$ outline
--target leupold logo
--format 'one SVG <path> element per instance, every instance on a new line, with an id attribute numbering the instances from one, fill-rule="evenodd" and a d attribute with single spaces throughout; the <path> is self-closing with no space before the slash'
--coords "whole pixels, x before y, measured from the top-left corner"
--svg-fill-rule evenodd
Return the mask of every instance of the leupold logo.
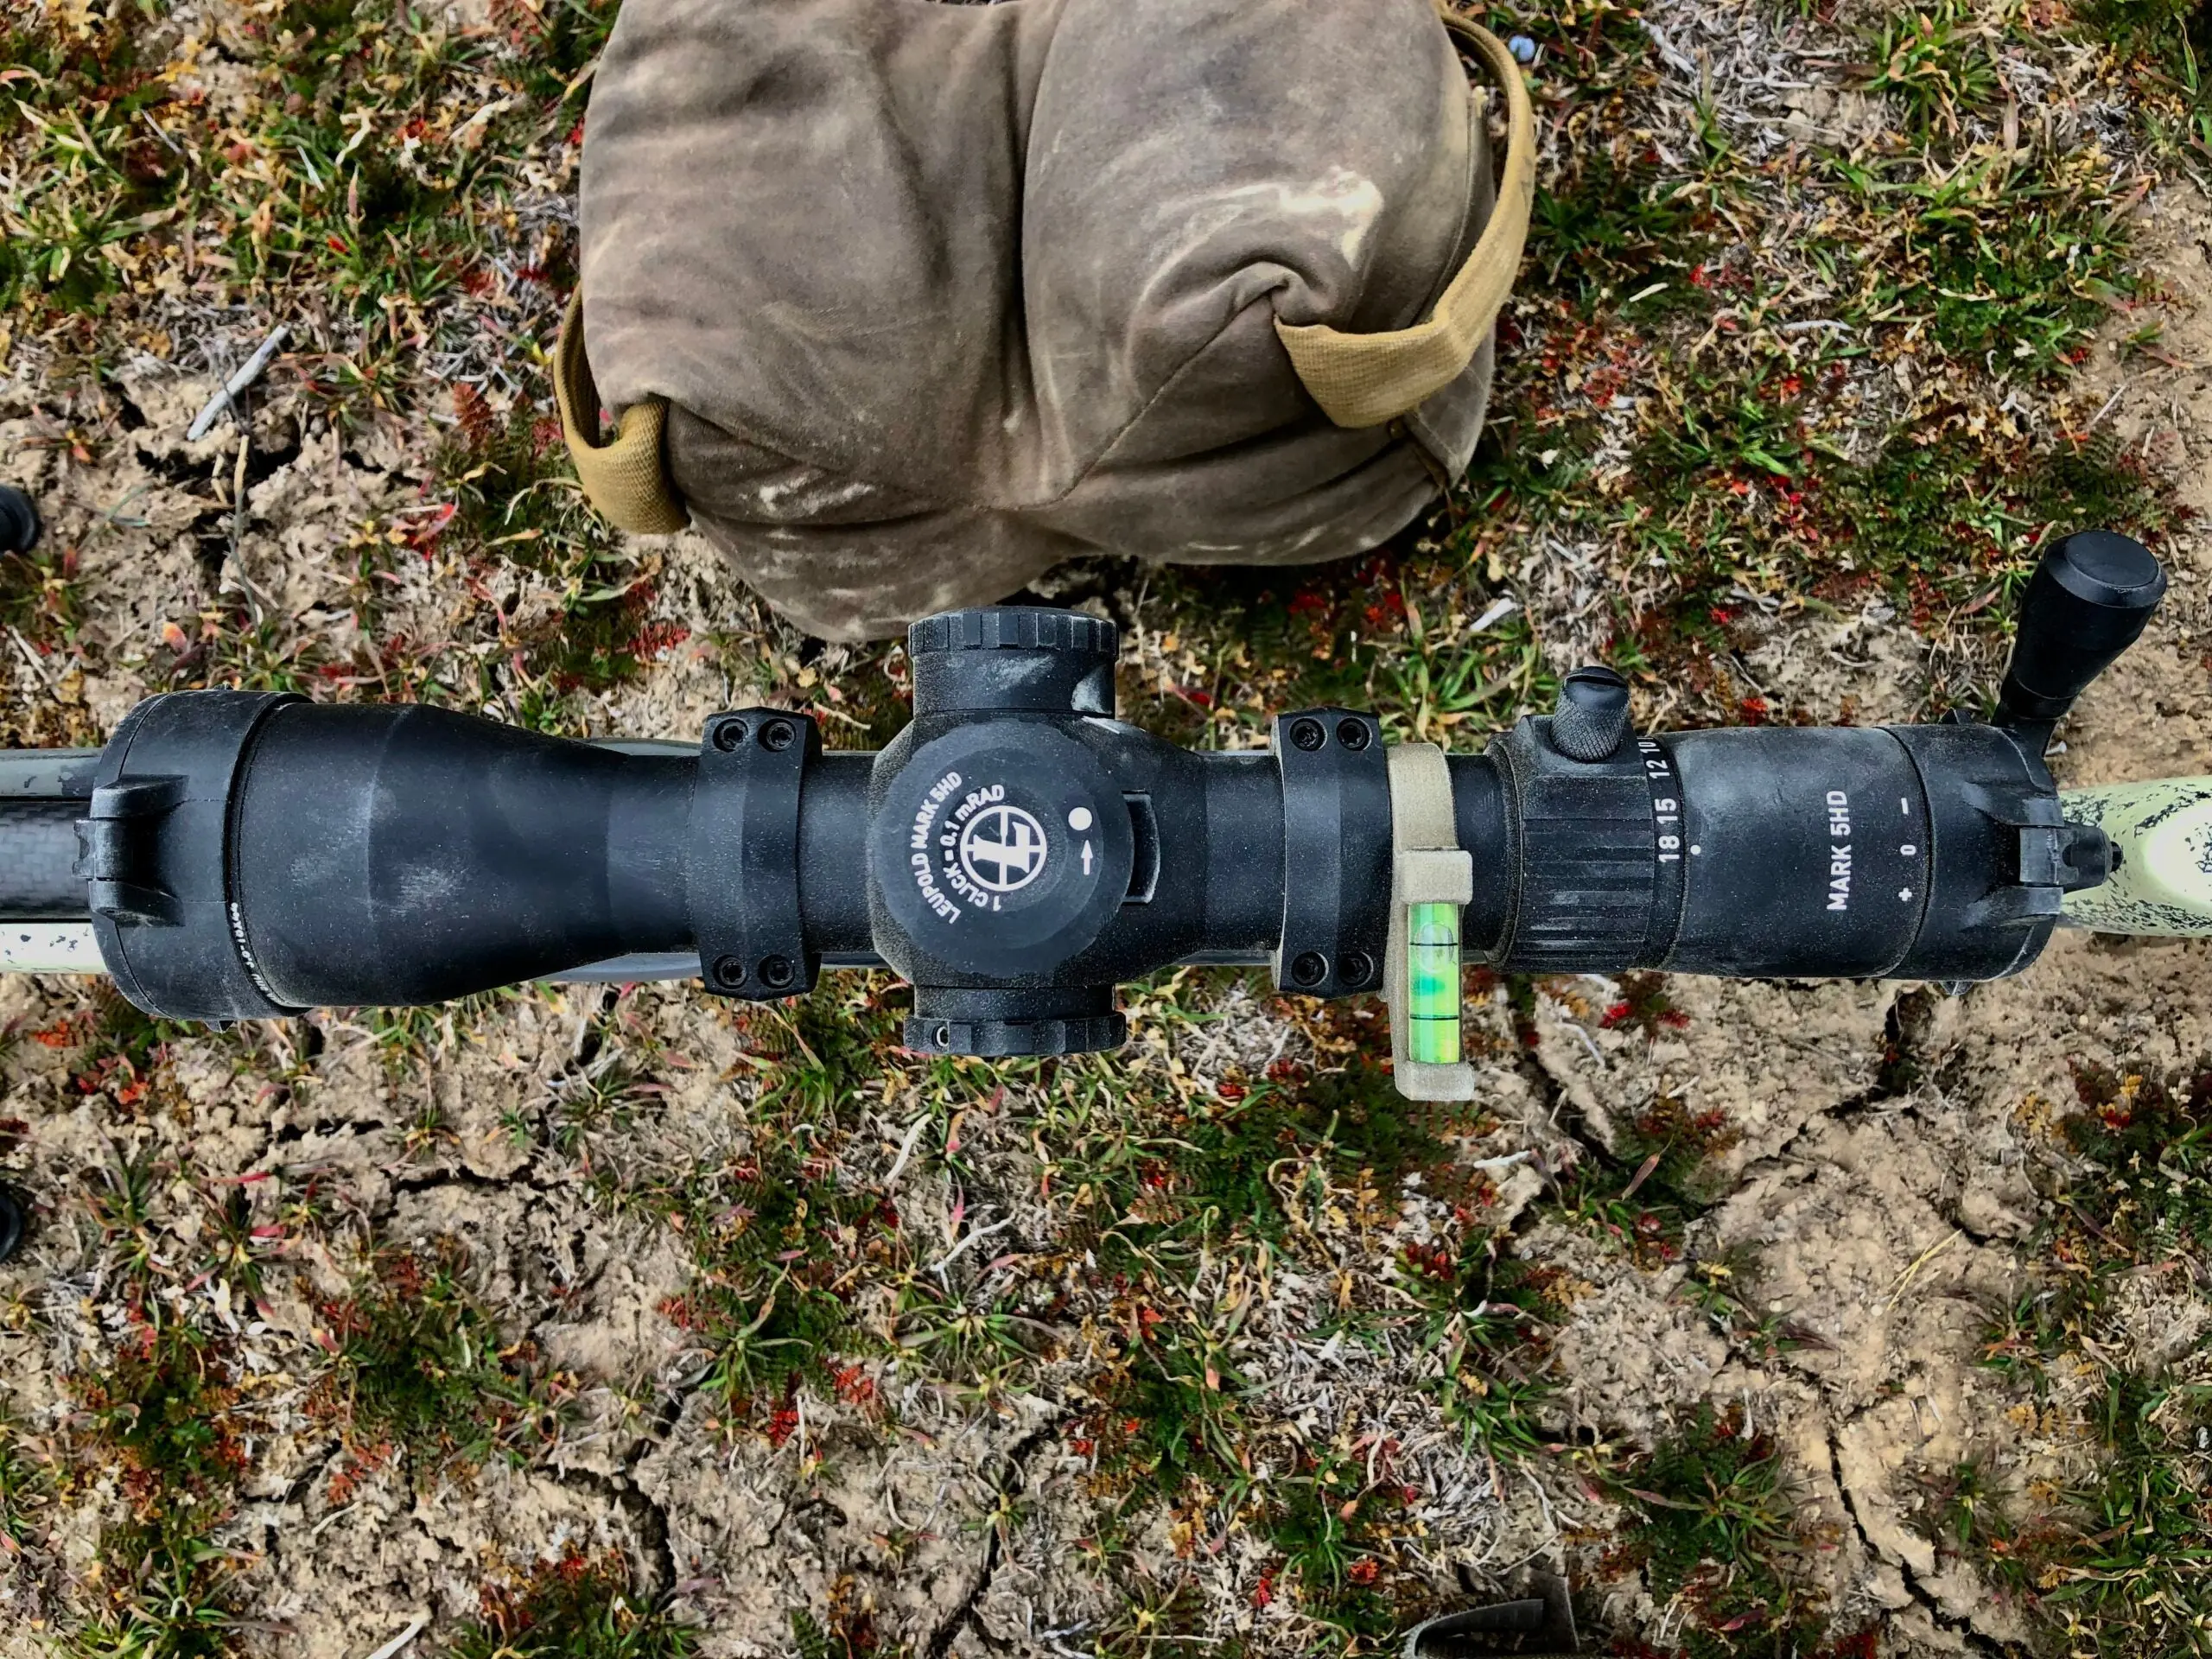
<path id="1" fill-rule="evenodd" d="M 975 813 L 960 832 L 957 853 L 963 873 L 979 887 L 995 893 L 1013 893 L 1032 883 L 1045 868 L 1047 849 L 1042 826 L 1031 813 L 1017 806 L 995 803 Z"/>

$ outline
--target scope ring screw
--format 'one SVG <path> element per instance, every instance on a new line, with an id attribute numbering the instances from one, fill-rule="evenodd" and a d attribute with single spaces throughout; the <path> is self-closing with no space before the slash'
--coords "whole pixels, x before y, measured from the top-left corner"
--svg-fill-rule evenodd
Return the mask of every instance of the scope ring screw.
<path id="1" fill-rule="evenodd" d="M 776 719 L 763 722 L 760 740 L 762 747 L 772 752 L 779 753 L 788 748 L 797 738 L 797 728 L 794 723 L 787 720 Z"/>
<path id="2" fill-rule="evenodd" d="M 781 989 L 792 984 L 796 976 L 794 967 L 789 958 L 779 955 L 771 955 L 762 960 L 759 967 L 760 977 L 763 984 L 772 988 Z"/>
<path id="3" fill-rule="evenodd" d="M 1300 751 L 1310 752 L 1319 750 L 1326 741 L 1326 733 L 1320 722 L 1311 718 L 1301 718 L 1294 721 L 1291 728 L 1290 735 L 1293 745 Z"/>
<path id="4" fill-rule="evenodd" d="M 1326 957 L 1319 952 L 1307 951 L 1299 955 L 1291 965 L 1291 977 L 1295 983 L 1304 986 L 1318 985 L 1328 976 L 1328 964 Z"/>
<path id="5" fill-rule="evenodd" d="M 1346 954 L 1340 962 L 1340 973 L 1343 982 L 1348 986 L 1357 987 L 1367 984 L 1374 974 L 1374 965 L 1370 957 L 1362 952 L 1354 951 Z"/>
<path id="6" fill-rule="evenodd" d="M 1346 749 L 1356 753 L 1365 750 L 1370 741 L 1370 731 L 1365 722 L 1354 718 L 1346 718 L 1339 721 L 1336 733 L 1338 741 Z"/>
<path id="7" fill-rule="evenodd" d="M 726 956 L 716 959 L 712 967 L 712 974 L 716 984 L 725 988 L 734 988 L 743 985 L 747 976 L 745 964 L 735 956 Z"/>
<path id="8" fill-rule="evenodd" d="M 715 747 L 724 753 L 734 752 L 746 740 L 748 734 L 747 723 L 744 720 L 733 718 L 721 721 L 715 728 L 712 740 Z"/>

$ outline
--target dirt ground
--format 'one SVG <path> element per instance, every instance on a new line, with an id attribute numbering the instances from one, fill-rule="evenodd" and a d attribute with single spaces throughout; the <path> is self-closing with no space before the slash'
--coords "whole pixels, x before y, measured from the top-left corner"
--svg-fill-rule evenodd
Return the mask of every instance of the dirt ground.
<path id="1" fill-rule="evenodd" d="M 1110 1130 L 1072 1081 L 963 1071 L 950 1088 L 908 1056 L 852 1063 L 819 1101 L 772 1090 L 760 1029 L 683 988 L 543 988 L 405 1026 L 349 1011 L 220 1036 L 173 1033 L 100 1071 L 88 1037 L 105 1006 L 85 982 L 1 983 L 7 1170 L 36 1205 L 33 1242 L 0 1272 L 0 1383 L 16 1461 L 0 1599 L 0 1654 L 217 1650 L 362 1659 L 423 1617 L 423 1649 L 498 1624 L 499 1595 L 565 1554 L 620 1560 L 636 1603 L 668 1608 L 709 1655 L 1305 1652 L 1341 1641 L 1277 1585 L 1282 1540 L 1180 1502 L 1122 1505 L 1090 1444 L 1128 1294 L 1085 1270 L 1092 1234 L 1056 1174 Z M 1638 988 L 1592 978 L 1474 988 L 1482 1110 L 1444 1133 L 1446 1166 L 1489 1183 L 1489 1222 L 1555 1297 L 1522 1446 L 1488 1445 L 1437 1406 L 1438 1359 L 1409 1325 L 1316 1339 L 1315 1310 L 1389 1303 L 1406 1254 L 1451 1232 L 1456 1199 L 1433 1174 L 1380 1189 L 1316 1166 L 1278 1247 L 1194 1250 L 1163 1268 L 1240 1381 L 1257 1488 L 1334 1455 L 1403 1494 L 1385 1535 L 1394 1608 L 1405 1619 L 1451 1611 L 1548 1572 L 1568 1579 L 1592 1642 L 1687 1643 L 1694 1601 L 1611 1557 L 1628 1500 L 1605 1477 L 1710 1408 L 1777 1446 L 1795 1529 L 1791 1592 L 1891 1656 L 2067 1650 L 1932 1515 L 1929 1479 L 1971 1464 L 2007 1505 L 2082 1485 L 2103 1453 L 2083 1427 L 2094 1376 L 2031 1390 L 1987 1364 L 1990 1315 L 2037 1293 L 2070 1156 L 2053 1131 L 2084 1073 L 2179 1075 L 2212 1055 L 2212 946 L 2062 932 L 2029 974 L 1950 997 L 1921 986 L 1666 982 L 1666 1019 L 1615 1018 Z M 257 404 L 244 512 L 231 496 L 237 432 L 183 439 L 216 375 L 142 353 L 113 374 L 106 414 L 51 396 L 29 368 L 0 384 L 0 467 L 38 497 L 71 563 L 72 649 L 0 641 L 17 745 L 96 744 L 137 698 L 258 645 L 187 638 L 196 613 L 278 618 L 334 660 L 401 663 L 390 641 L 466 640 L 451 568 L 368 556 L 434 499 L 441 429 L 392 414 L 340 432 L 278 380 Z M 732 1393 L 710 1381 L 728 1347 L 686 1312 L 714 1286 L 689 1200 L 645 1198 L 752 1166 L 797 1136 L 898 1220 L 902 1267 L 856 1293 L 854 1382 Z M 499 1356 L 542 1403 L 487 1456 L 364 1440 L 331 1392 L 375 1261 L 451 1251 Z M 2099 429 L 2212 515 L 2212 206 L 2173 178 L 2131 207 L 2153 296 L 2112 321 L 2079 376 Z M 688 738 L 714 709 L 812 690 L 860 658 L 805 657 L 689 534 L 631 550 L 653 562 L 652 619 L 683 632 L 587 709 L 596 731 Z M 2085 698 L 2053 766 L 2067 785 L 2212 770 L 2212 516 L 2167 532 L 2172 593 L 2143 642 Z M 1133 1052 L 1094 1075 L 1185 1103 L 1329 1057 L 1341 1033 L 1237 976 L 1133 993 Z M 152 1501 L 130 1438 L 162 1414 L 222 1422 L 221 1475 L 158 1501 L 209 1504 L 191 1584 L 217 1573 L 199 1648 L 98 1636 L 101 1584 L 143 1571 L 116 1543 Z M 1950 660 L 1884 618 L 1801 610 L 1777 617 L 1742 663 L 1775 703 L 1871 721 L 1916 714 Z M 1567 1171 L 1639 1158 L 1638 1126 L 1661 1109 L 1718 1121 L 1700 1204 L 1662 1252 L 1627 1245 L 1554 1198 Z M 2097 1339 L 2112 1365 L 2212 1382 L 2212 1299 L 2202 1277 L 2144 1262 Z M 1554 670 L 1593 650 L 1586 571 L 1535 558 L 1503 582 Z M 1138 686 L 1173 664 L 1179 617 L 1143 573 L 1113 567 L 1075 588 L 1125 622 Z M 918 1346 L 912 1307 L 932 1282 L 959 1293 L 1041 1334 L 1010 1346 Z M 118 1417 L 106 1393 L 172 1322 L 202 1333 L 199 1369 Z M 559 592 L 498 570 L 479 579 L 505 630 L 457 653 L 499 657 Z M 1857 95 L 1797 92 L 1790 119 L 1849 125 Z M 865 993 L 823 992 L 822 1020 L 874 1011 Z M 586 1111 L 613 1075 L 629 1079 L 619 1116 Z M 549 301 L 516 286 L 513 316 L 541 321 Z M 2158 350 L 2128 347 L 2155 316 Z"/>

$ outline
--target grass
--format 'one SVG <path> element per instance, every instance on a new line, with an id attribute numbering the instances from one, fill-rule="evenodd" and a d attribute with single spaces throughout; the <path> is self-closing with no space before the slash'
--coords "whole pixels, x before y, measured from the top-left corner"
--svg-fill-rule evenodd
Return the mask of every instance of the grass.
<path id="1" fill-rule="evenodd" d="M 2212 1434 L 2212 1388 L 2200 1375 L 2206 1339 L 2152 1367 L 2129 1366 L 2118 1359 L 2123 1287 L 2143 1274 L 2200 1274 L 2212 1244 L 2212 1062 L 2175 1077 L 2080 1066 L 2075 1084 L 2082 1109 L 2063 1122 L 2059 1132 L 2082 1163 L 2056 1196 L 2059 1218 L 2048 1245 L 2052 1268 L 1989 1329 L 1984 1360 L 2047 1410 L 2059 1397 L 2097 1451 L 2092 1472 L 2037 1505 L 1972 1485 L 1973 1511 L 1962 1515 L 1955 1493 L 1947 1511 L 1961 1551 L 2013 1589 L 2054 1639 L 2094 1642 L 2097 1652 L 2128 1658 L 2212 1654 L 2212 1547 L 2207 1547 L 2202 1463 Z"/>
<path id="2" fill-rule="evenodd" d="M 687 1659 L 698 1649 L 700 1631 L 674 1618 L 660 1600 L 633 1589 L 629 1564 L 618 1554 L 590 1554 L 573 1544 L 558 1557 L 538 1564 L 517 1582 L 486 1585 L 480 1594 L 481 1614 L 453 1634 L 443 1649 L 459 1659 Z"/>
<path id="3" fill-rule="evenodd" d="M 37 1459 L 29 1447 L 22 1424 L 11 1417 L 0 1415 L 0 1548 L 17 1556 L 35 1539 L 39 1514 L 51 1501 L 50 1484 Z"/>
<path id="4" fill-rule="evenodd" d="M 2003 34 L 2003 24 L 1985 22 L 1965 0 L 1938 0 L 1933 6 L 1912 7 L 1888 17 L 1866 37 L 1871 60 L 1860 72 L 1859 85 L 1867 92 L 1886 94 L 1903 105 L 1922 135 L 1957 133 L 1961 116 L 1983 112 L 1999 90 L 1999 62 L 1991 47 Z"/>
<path id="5" fill-rule="evenodd" d="M 2197 0 L 2094 0 L 2087 9 L 2088 21 L 2146 72 L 2146 133 L 2160 152 L 2192 168 L 2201 180 L 2212 156 L 2212 92 L 2208 92 L 2207 65 L 2212 59 L 2212 22 Z"/>
<path id="6" fill-rule="evenodd" d="M 1247 1592 L 1254 1606 L 1293 1605 L 1319 1650 L 1357 1652 L 1402 1625 L 1413 1577 L 1396 1541 L 1411 1535 L 1404 1513 L 1415 1494 L 1382 1457 L 1343 1432 L 1325 1439 L 1288 1432 L 1256 1370 L 1268 1358 L 1243 1332 L 1249 1291 L 1224 1298 L 1194 1294 L 1188 1283 L 1205 1262 L 1235 1263 L 1234 1281 L 1248 1285 L 1278 1262 L 1316 1267 L 1359 1236 L 1387 1227 L 1414 1186 L 1452 1204 L 1453 1223 L 1398 1260 L 1393 1300 L 1311 1308 L 1299 1340 L 1388 1346 L 1409 1337 L 1427 1358 L 1424 1386 L 1465 1442 L 1507 1454 L 1535 1446 L 1535 1411 L 1547 1392 L 1541 1338 L 1551 1279 L 1513 1260 L 1502 1228 L 1484 1223 L 1487 1184 L 1455 1166 L 1453 1147 L 1484 1128 L 1478 1114 L 1446 1107 L 1427 1116 L 1397 1097 L 1349 1031 L 1324 1044 L 1324 1065 L 1273 1064 L 1262 1077 L 1224 1076 L 1207 1091 L 1171 1091 L 1110 1060 L 1066 1067 L 1046 1101 L 1038 1138 L 1053 1154 L 1042 1173 L 1073 1224 L 1062 1249 L 1084 1251 L 1116 1287 L 1111 1309 L 1087 1322 L 1091 1361 L 1067 1445 L 1090 1466 L 1090 1489 L 1114 1517 L 1104 1535 L 1114 1549 L 1150 1516 L 1167 1512 L 1184 1550 L 1209 1536 L 1244 1532 L 1266 1549 L 1266 1564 Z M 1182 1601 L 1170 1590 L 1134 1620 L 1128 1641 L 1172 1639 Z"/>
<path id="7" fill-rule="evenodd" d="M 439 465 L 454 499 L 415 535 L 413 544 L 427 558 L 458 555 L 480 577 L 500 560 L 524 569 L 558 594 L 557 603 L 526 620 L 500 618 L 500 633 L 521 683 L 524 723 L 557 728 L 565 693 L 604 691 L 635 678 L 648 664 L 689 637 L 683 625 L 651 622 L 658 559 L 623 556 L 610 531 L 583 504 L 560 444 L 558 425 L 523 403 L 503 416 L 493 412 L 474 388 L 464 384 L 454 390 L 458 423 Z"/>
<path id="8" fill-rule="evenodd" d="M 124 1512 L 102 1529 L 99 1554 L 104 1573 L 67 1639 L 68 1651 L 85 1659 L 204 1659 L 232 1652 L 233 1582 L 241 1555 L 215 1541 L 215 1534 L 236 1507 L 238 1482 L 250 1465 L 236 1363 L 222 1342 L 181 1324 L 157 1324 L 142 1312 L 139 1324 L 105 1375 L 80 1385 L 80 1400 L 91 1422 L 85 1440 L 120 1470 Z"/>
<path id="9" fill-rule="evenodd" d="M 864 1273 L 910 1267 L 910 1249 L 898 1207 L 884 1192 L 853 1179 L 842 1164 L 865 1088 L 880 1071 L 899 1016 L 881 1005 L 880 986 L 847 982 L 793 1005 L 743 1005 L 735 1016 L 762 1086 L 754 1103 L 747 1151 L 671 1175 L 631 1169 L 622 1152 L 654 1118 L 654 1094 L 626 1065 L 611 1065 L 563 1091 L 541 1133 L 555 1153 L 582 1166 L 609 1206 L 673 1227 L 691 1259 L 692 1283 L 659 1310 L 688 1336 L 704 1364 L 700 1381 L 717 1401 L 719 1422 L 728 1433 L 760 1432 L 780 1446 L 798 1427 L 797 1393 L 810 1387 L 829 1398 L 868 1399 L 874 1388 L 860 1362 L 887 1353 L 893 1344 L 861 1322 L 854 1287 Z M 610 1036 L 621 1036 L 626 1012 L 618 1001 Z"/>
<path id="10" fill-rule="evenodd" d="M 1818 1545 L 1776 1441 L 1736 1413 L 1703 1405 L 1684 1427 L 1609 1478 L 1609 1488 L 1631 1515 L 1611 1562 L 1616 1570 L 1641 1569 L 1655 1598 L 1680 1611 L 1680 1650 L 1695 1659 L 1709 1655 L 1783 1654 L 1807 1650 L 1817 1643 L 1827 1620 L 1820 1598 L 1808 1586 L 1804 1559 Z"/>
<path id="11" fill-rule="evenodd" d="M 1810 143 L 1757 164 L 1726 141 L 1659 154 L 1618 112 L 1621 86 L 1649 69 L 1651 43 L 1610 8 L 1578 9 L 1567 28 L 1536 26 L 1538 86 L 1561 128 L 1587 134 L 1542 181 L 1533 249 L 1491 428 L 1466 483 L 1483 548 L 1548 542 L 1592 549 L 1605 591 L 1605 655 L 1707 722 L 1834 717 L 1833 709 L 1771 709 L 1742 664 L 1781 614 L 1820 605 L 1844 616 L 1878 599 L 1930 640 L 2000 635 L 2011 593 L 2049 533 L 2106 523 L 2154 537 L 2167 525 L 2158 483 L 2070 415 L 2023 429 L 1950 419 L 1990 378 L 2046 388 L 2054 404 L 2093 334 L 2135 293 L 2125 212 L 2127 175 L 2094 145 L 1991 144 L 2005 121 L 2004 54 L 2040 49 L 2024 10 L 1939 3 L 1874 13 L 1852 73 L 1859 89 L 1902 116 L 1910 138 Z M 1786 252 L 1734 234 L 1746 216 L 1787 207 L 1798 228 Z M 1987 687 L 1939 683 L 1931 709 L 1977 700 Z M 1885 417 L 1878 379 L 1908 389 Z M 2143 26 L 2164 41 L 2164 14 Z"/>
<path id="12" fill-rule="evenodd" d="M 529 1340 L 512 1343 L 467 1282 L 467 1261 L 457 1243 L 443 1240 L 426 1250 L 386 1249 L 372 1259 L 365 1282 L 351 1296 L 321 1306 L 334 1363 L 319 1387 L 315 1413 L 336 1428 L 344 1448 L 329 1485 L 334 1503 L 386 1465 L 401 1465 L 422 1489 L 451 1475 L 466 1475 L 495 1456 L 519 1464 L 554 1437 L 573 1381 L 545 1365 Z"/>
<path id="13" fill-rule="evenodd" d="M 127 13 L 73 29 L 54 13 L 15 14 L 2 55 L 25 70 L 0 90 L 28 186 L 10 207 L 8 246 L 19 251 L 0 265 L 0 308 L 15 308 L 32 331 L 74 316 L 124 327 L 142 319 L 159 272 L 213 270 L 235 297 L 251 300 L 308 277 L 330 305 L 336 324 L 309 385 L 343 413 L 392 406 L 417 360 L 425 312 L 479 274 L 497 238 L 486 233 L 512 191 L 515 158 L 552 140 L 581 113 L 576 78 L 603 41 L 614 7 L 576 1 L 506 10 L 499 30 L 458 35 L 411 10 L 393 14 L 337 0 L 294 0 L 272 15 L 245 20 L 225 47 L 243 53 L 267 79 L 239 127 L 200 114 L 188 78 L 140 57 L 140 33 Z M 371 144 L 364 119 L 389 136 Z"/>

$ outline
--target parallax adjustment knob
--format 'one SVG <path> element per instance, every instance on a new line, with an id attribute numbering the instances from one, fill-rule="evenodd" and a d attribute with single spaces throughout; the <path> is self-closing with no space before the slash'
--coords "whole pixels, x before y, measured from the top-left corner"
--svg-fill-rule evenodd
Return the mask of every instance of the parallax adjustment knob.
<path id="1" fill-rule="evenodd" d="M 1119 651 L 1116 625 L 1080 612 L 1029 607 L 993 606 L 946 613 L 920 620 L 909 627 L 908 645 L 916 719 L 951 713 L 1034 713 L 1070 715 L 1111 715 L 1114 711 L 1114 672 Z"/>

